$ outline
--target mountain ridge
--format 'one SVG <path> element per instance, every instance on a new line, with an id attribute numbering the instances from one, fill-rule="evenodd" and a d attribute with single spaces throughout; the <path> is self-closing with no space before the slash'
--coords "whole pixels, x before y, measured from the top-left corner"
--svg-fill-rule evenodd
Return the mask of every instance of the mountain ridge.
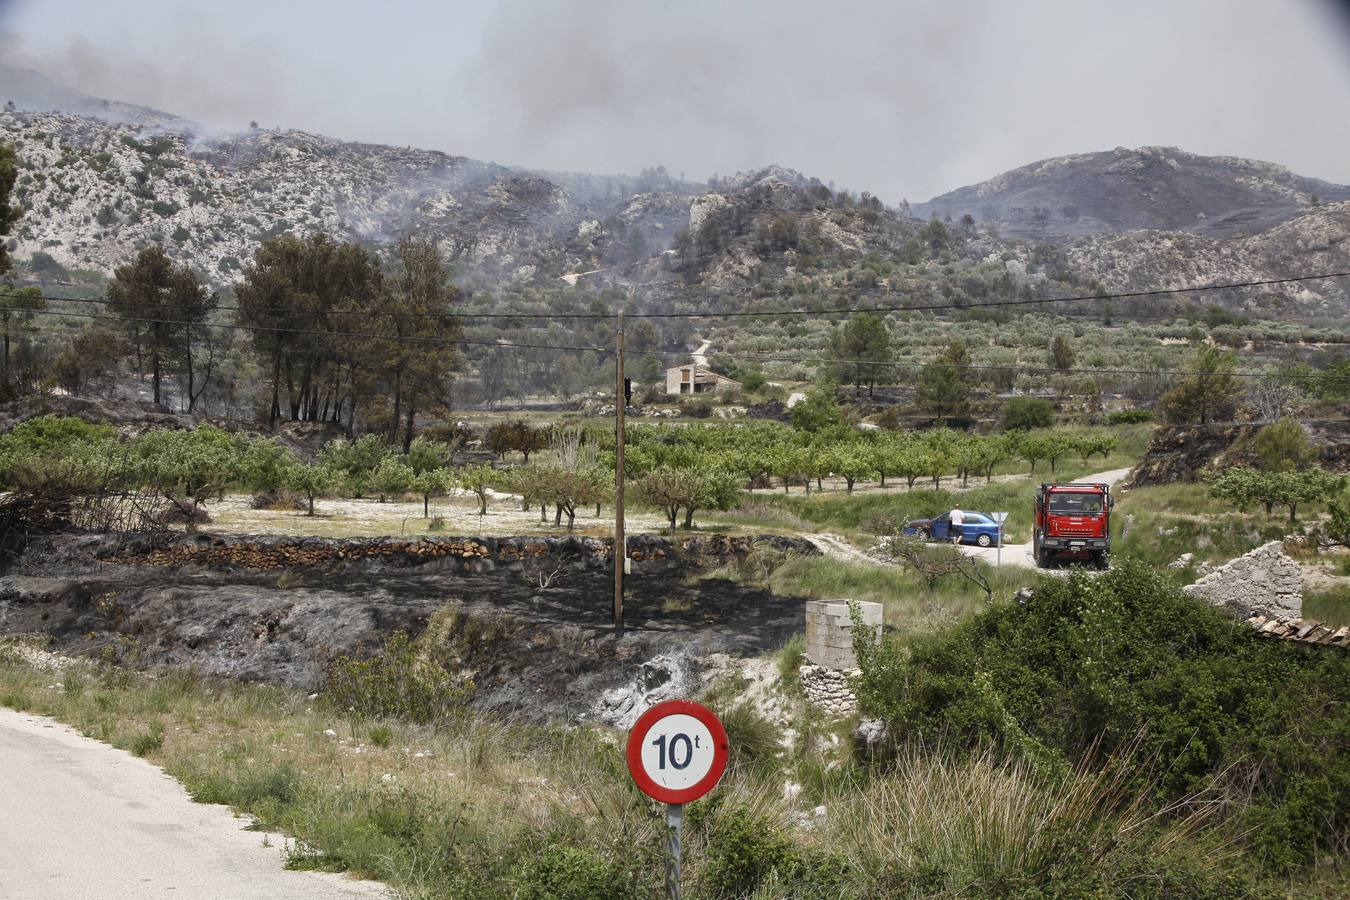
<path id="1" fill-rule="evenodd" d="M 1111 232 L 1143 230 L 1178 230 L 1215 237 L 1232 237 L 1253 234 L 1284 222 L 1301 210 L 1323 201 L 1350 200 L 1350 187 L 1296 174 L 1280 164 L 1231 156 L 1202 156 L 1173 147 L 1149 146 L 1064 155 L 1039 160 L 911 206 L 913 215 L 959 218 L 968 214 L 1012 237 L 1057 241 Z"/>
<path id="2" fill-rule="evenodd" d="M 1118 290 L 1306 274 L 1313 259 L 1320 268 L 1350 269 L 1350 218 L 1340 202 L 1300 205 L 1311 182 L 1273 164 L 1160 150 L 1143 153 L 1119 150 L 1039 161 L 982 183 L 985 197 L 1003 198 L 1027 179 L 1052 182 L 1068 170 L 1081 182 L 1083 166 L 1109 156 L 1129 179 L 1201 160 L 1244 191 L 1283 196 L 1285 205 L 1266 230 L 1229 235 L 1178 229 L 1097 230 L 1053 240 L 1045 232 L 1025 236 L 997 221 L 924 221 L 925 206 L 888 208 L 873 196 L 837 191 L 795 170 L 773 165 L 702 184 L 674 177 L 659 167 L 633 175 L 554 173 L 503 166 L 438 151 L 345 141 L 298 130 L 258 129 L 232 133 L 202 128 L 183 119 L 128 122 L 109 117 L 22 109 L 0 109 L 0 139 L 16 144 L 20 169 L 14 198 L 29 210 L 11 234 L 9 246 L 29 276 L 80 269 L 104 277 L 145 247 L 158 242 L 221 288 L 238 280 L 259 243 L 278 234 L 322 232 L 386 249 L 407 233 L 431 239 L 468 287 L 493 292 L 611 286 L 636 291 L 652 306 L 759 308 L 830 297 L 863 303 L 979 299 L 1009 292 L 1077 292 L 1097 286 Z M 1350 309 L 1346 288 L 1330 283 L 1274 292 L 1295 311 L 1338 318 Z M 1143 200 L 1165 190 L 1144 183 Z"/>

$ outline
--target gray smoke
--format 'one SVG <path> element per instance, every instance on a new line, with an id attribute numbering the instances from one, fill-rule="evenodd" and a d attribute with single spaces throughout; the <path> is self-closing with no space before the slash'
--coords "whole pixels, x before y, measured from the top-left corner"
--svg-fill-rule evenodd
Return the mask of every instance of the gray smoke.
<path id="1" fill-rule="evenodd" d="M 1276 4 L 1258 0 L 1140 0 L 1126 5 L 1049 0 L 1035 4 L 766 0 L 636 3 L 619 0 L 504 0 L 486 14 L 405 0 L 383 3 L 379 20 L 358 0 L 269 7 L 250 0 L 159 21 L 160 4 L 145 0 L 118 5 L 153 23 L 117 39 L 80 31 L 84 17 L 72 9 L 64 18 L 71 36 L 24 33 L 5 46 L 5 60 L 32 66 L 92 94 L 151 105 L 204 122 L 239 127 L 251 119 L 358 139 L 429 147 L 504 163 L 556 170 L 629 173 L 659 163 L 694 180 L 777 163 L 894 201 L 919 200 L 1049 155 L 1147 144 L 1177 145 L 1194 152 L 1251 156 L 1283 163 L 1299 173 L 1350 183 L 1350 56 L 1346 27 L 1329 3 L 1306 0 Z M 299 7 L 319 17 L 312 26 L 292 11 Z"/>

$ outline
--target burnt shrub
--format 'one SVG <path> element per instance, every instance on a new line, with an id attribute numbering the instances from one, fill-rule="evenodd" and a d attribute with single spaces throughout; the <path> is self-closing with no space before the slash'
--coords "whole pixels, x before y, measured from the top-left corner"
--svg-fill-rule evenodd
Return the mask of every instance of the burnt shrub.
<path id="1" fill-rule="evenodd" d="M 1043 578 L 1028 603 L 997 606 L 942 633 L 860 647 L 862 670 L 858 691 L 865 709 L 885 719 L 898 740 L 928 742 L 940 737 L 973 748 L 988 742 L 1055 772 L 1118 753 L 1149 761 L 1134 777 L 1161 804 L 1211 789 L 1227 797 L 1236 831 L 1272 866 L 1289 870 L 1350 846 L 1350 655 L 1337 648 L 1307 648 L 1259 638 L 1249 627 L 1182 594 L 1166 577 L 1129 559 L 1100 576 L 1076 574 L 1067 579 Z"/>
<path id="2" fill-rule="evenodd" d="M 359 718 L 393 718 L 420 724 L 436 724 L 462 715 L 472 687 L 450 672 L 426 650 L 412 641 L 406 633 L 399 631 L 389 636 L 379 654 L 367 659 L 342 656 L 333 661 L 328 672 L 326 699 L 336 707 Z"/>

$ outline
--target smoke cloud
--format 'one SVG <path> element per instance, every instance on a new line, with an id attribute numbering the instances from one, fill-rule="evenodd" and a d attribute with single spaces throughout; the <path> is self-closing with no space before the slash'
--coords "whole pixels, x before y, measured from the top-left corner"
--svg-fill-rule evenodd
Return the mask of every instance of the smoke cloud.
<path id="1" fill-rule="evenodd" d="M 92 2 L 71 2 L 54 29 L 37 4 L 14 4 L 3 22 L 15 35 L 3 49 L 5 61 L 33 67 L 95 95 L 150 105 L 208 123 L 240 127 L 251 119 L 362 140 L 423 146 L 513 165 L 568 171 L 629 172 L 659 164 L 695 180 L 776 163 L 894 202 L 921 200 L 1046 156 L 1149 144 L 1273 160 L 1307 175 L 1350 183 L 1350 33 L 1331 3 L 1218 0 L 1092 4 L 1063 0 L 1016 4 L 954 0 L 947 3 L 773 0 L 636 3 L 614 0 L 505 0 L 490 8 L 435 8 L 409 0 L 375 6 L 354 0 L 285 4 L 247 0 L 158 21 L 153 0 L 122 3 L 115 14 Z M 121 33 L 115 16 L 153 23 Z"/>

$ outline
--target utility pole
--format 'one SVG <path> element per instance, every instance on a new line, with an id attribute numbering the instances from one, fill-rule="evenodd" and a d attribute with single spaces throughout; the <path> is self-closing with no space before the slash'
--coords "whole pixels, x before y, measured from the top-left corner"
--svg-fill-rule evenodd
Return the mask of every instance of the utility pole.
<path id="1" fill-rule="evenodd" d="M 614 548 L 614 588 L 613 617 L 616 634 L 622 635 L 624 624 L 623 613 L 624 577 L 627 560 L 624 515 L 624 476 L 625 406 L 626 400 L 624 366 L 624 313 L 621 307 L 617 316 L 616 343 L 616 391 L 615 395 L 616 417 L 615 525 Z"/>

